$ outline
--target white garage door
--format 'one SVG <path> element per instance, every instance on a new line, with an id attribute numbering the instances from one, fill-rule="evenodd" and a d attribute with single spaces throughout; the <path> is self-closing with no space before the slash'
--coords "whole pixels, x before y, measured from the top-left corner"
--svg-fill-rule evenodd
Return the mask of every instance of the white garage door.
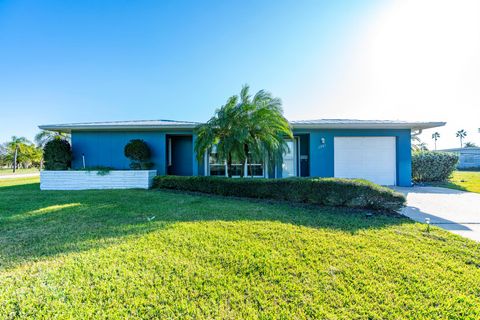
<path id="1" fill-rule="evenodd" d="M 334 137 L 334 176 L 341 178 L 362 178 L 383 185 L 396 185 L 396 142 L 395 137 Z"/>

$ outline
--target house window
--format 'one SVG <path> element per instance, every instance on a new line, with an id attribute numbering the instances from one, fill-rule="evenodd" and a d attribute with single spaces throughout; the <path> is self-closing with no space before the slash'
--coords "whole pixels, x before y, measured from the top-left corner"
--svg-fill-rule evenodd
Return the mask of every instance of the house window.
<path id="1" fill-rule="evenodd" d="M 214 145 L 210 154 L 209 159 L 209 168 L 210 176 L 226 176 L 226 165 L 224 161 L 220 161 L 218 158 L 216 148 Z"/>
<path id="2" fill-rule="evenodd" d="M 263 162 L 254 161 L 250 155 L 247 159 L 246 163 L 232 163 L 232 177 L 240 177 L 244 171 L 244 177 L 264 177 L 264 166 Z M 209 167 L 209 176 L 228 176 L 228 172 L 227 165 L 226 161 L 219 160 L 217 152 L 215 145 L 211 151 L 208 161 Z"/>

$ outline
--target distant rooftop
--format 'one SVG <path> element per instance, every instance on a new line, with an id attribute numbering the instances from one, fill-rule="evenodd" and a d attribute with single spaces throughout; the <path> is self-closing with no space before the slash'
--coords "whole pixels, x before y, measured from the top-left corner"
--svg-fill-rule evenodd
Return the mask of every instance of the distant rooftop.
<path id="1" fill-rule="evenodd" d="M 461 148 L 454 148 L 439 150 L 437 151 L 446 152 L 452 152 L 469 153 L 479 153 L 480 151 L 480 147 L 465 147 Z"/>
<path id="2" fill-rule="evenodd" d="M 316 120 L 295 120 L 290 122 L 294 129 L 406 129 L 419 130 L 437 127 L 445 125 L 445 122 L 413 122 L 393 120 L 367 120 L 345 119 L 318 119 Z M 129 121 L 88 122 L 80 123 L 74 123 L 43 125 L 39 125 L 39 129 L 63 132 L 95 130 L 139 130 L 162 129 L 192 129 L 199 125 L 199 122 L 180 121 L 168 120 L 133 120 Z"/>

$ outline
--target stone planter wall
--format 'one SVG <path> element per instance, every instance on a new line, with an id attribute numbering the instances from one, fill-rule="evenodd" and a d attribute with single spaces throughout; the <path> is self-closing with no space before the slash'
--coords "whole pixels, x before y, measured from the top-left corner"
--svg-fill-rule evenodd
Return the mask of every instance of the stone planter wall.
<path id="1" fill-rule="evenodd" d="M 147 189 L 152 186 L 153 180 L 157 173 L 157 170 L 113 170 L 108 172 L 90 171 L 41 171 L 40 176 L 40 190 L 76 190 L 99 189 L 130 189 L 134 188 Z"/>

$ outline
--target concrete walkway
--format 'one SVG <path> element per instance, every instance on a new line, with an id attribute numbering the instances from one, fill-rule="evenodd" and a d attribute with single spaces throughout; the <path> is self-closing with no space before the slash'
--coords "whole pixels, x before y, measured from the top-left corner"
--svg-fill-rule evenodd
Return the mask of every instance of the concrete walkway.
<path id="1" fill-rule="evenodd" d="M 397 187 L 396 190 L 407 195 L 407 207 L 404 208 L 401 213 L 416 221 L 424 223 L 426 218 L 430 218 L 431 224 L 468 238 L 478 241 L 480 241 L 480 194 L 438 187 L 417 187 L 405 188 Z"/>
<path id="2" fill-rule="evenodd" d="M 27 173 L 25 174 L 16 174 L 4 175 L 0 175 L 0 180 L 3 179 L 23 178 L 31 177 L 35 177 L 41 175 L 38 173 Z"/>

